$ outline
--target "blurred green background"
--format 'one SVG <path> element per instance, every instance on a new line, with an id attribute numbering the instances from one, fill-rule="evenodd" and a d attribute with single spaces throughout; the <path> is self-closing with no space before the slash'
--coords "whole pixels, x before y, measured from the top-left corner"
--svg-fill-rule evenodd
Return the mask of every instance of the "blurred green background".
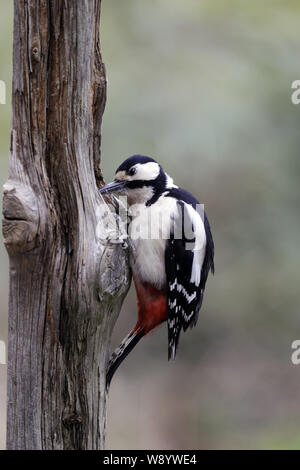
<path id="1" fill-rule="evenodd" d="M 112 385 L 109 403 L 107 447 L 111 449 L 268 448 L 300 448 L 300 368 L 291 363 L 291 342 L 300 337 L 299 250 L 300 218 L 300 192 L 299 188 L 300 108 L 291 103 L 291 83 L 300 77 L 299 65 L 300 5 L 297 1 L 195 0 L 126 0 L 103 0 L 101 27 L 102 51 L 108 74 L 108 100 L 103 123 L 102 165 L 106 180 L 111 180 L 115 169 L 124 158 L 134 153 L 155 156 L 177 183 L 193 192 L 206 207 L 214 234 L 216 249 L 216 276 L 209 279 L 204 303 L 197 328 L 182 336 L 177 359 L 173 364 L 167 362 L 167 333 L 165 325 L 141 342 L 118 371 Z M 11 0 L 2 0 L 0 22 L 0 79 L 7 83 L 7 105 L 0 105 L 0 149 L 1 183 L 6 181 L 9 149 L 12 30 L 13 13 Z M 1 303 L 0 310 L 0 339 L 6 340 L 7 323 L 8 265 L 6 253 L 2 244 L 0 276 Z M 132 291 L 126 300 L 114 334 L 114 346 L 129 331 L 136 319 L 135 295 Z M 0 445 L 4 447 L 5 367 L 0 365 Z"/>

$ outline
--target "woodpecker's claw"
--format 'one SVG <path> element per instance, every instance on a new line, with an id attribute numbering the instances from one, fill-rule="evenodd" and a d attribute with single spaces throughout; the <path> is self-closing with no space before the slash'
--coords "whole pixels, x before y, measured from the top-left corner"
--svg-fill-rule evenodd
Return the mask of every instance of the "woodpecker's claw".
<path id="1" fill-rule="evenodd" d="M 113 235 L 114 234 L 108 234 L 106 238 L 106 242 L 102 244 L 106 246 L 111 246 L 122 245 L 122 247 L 124 250 L 128 248 L 127 237 L 127 235 L 123 235 L 118 238 L 114 238 Z"/>
<path id="2" fill-rule="evenodd" d="M 122 246 L 125 250 L 128 246 L 128 245 L 125 240 L 118 239 L 120 240 L 114 240 L 116 241 L 110 240 L 108 244 L 113 245 L 122 245 Z"/>

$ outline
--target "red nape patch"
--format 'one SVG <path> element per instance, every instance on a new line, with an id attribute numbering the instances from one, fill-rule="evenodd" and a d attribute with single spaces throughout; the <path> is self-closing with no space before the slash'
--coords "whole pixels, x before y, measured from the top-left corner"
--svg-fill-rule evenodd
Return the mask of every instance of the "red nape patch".
<path id="1" fill-rule="evenodd" d="M 141 283 L 133 276 L 135 286 L 137 295 L 138 315 L 138 320 L 136 325 L 134 331 L 142 329 L 146 335 L 149 332 L 167 319 L 167 299 L 165 289 L 159 289 L 148 283 Z"/>

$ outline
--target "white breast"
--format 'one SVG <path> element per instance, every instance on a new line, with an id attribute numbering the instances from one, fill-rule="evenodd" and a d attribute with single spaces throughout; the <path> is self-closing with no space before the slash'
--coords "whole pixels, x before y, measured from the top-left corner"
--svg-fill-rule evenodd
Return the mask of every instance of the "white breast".
<path id="1" fill-rule="evenodd" d="M 165 252 L 166 242 L 170 237 L 170 229 L 172 216 L 176 217 L 178 213 L 176 200 L 168 197 L 160 197 L 156 203 L 147 208 L 144 204 L 137 204 L 130 207 L 130 214 L 132 218 L 129 228 L 129 234 L 132 246 L 131 255 L 131 266 L 135 276 L 144 282 L 148 282 L 159 288 L 163 287 L 166 283 L 165 262 Z"/>

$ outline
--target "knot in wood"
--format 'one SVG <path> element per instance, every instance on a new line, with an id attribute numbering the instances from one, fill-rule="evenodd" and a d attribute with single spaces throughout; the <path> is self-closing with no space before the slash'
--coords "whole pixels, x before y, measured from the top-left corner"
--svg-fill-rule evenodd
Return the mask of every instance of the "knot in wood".
<path id="1" fill-rule="evenodd" d="M 37 245 L 37 238 L 39 222 L 39 214 L 36 197 L 32 189 L 28 186 L 16 181 L 9 180 L 4 186 L 3 199 L 3 234 L 5 246 L 10 253 L 23 253 L 34 249 Z"/>
<path id="2" fill-rule="evenodd" d="M 62 420 L 65 427 L 69 428 L 75 426 L 80 426 L 82 423 L 83 419 L 81 415 L 77 414 L 73 414 L 73 415 L 68 416 Z"/>
<path id="3" fill-rule="evenodd" d="M 38 62 L 40 61 L 40 48 L 39 44 L 34 44 L 31 49 L 31 57 L 33 61 Z"/>

